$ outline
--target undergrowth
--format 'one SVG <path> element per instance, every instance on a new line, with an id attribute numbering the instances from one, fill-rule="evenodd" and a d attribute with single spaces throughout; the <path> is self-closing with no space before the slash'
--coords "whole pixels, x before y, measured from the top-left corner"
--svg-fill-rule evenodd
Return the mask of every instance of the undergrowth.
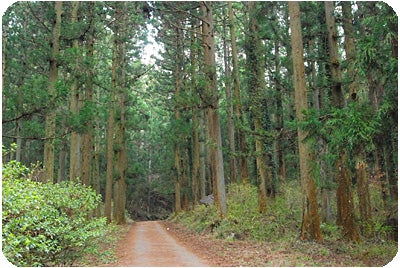
<path id="1" fill-rule="evenodd" d="M 200 233 L 205 232 L 212 233 L 216 238 L 237 239 L 241 240 L 248 239 L 258 241 L 274 241 L 290 237 L 297 236 L 299 231 L 299 223 L 297 219 L 301 219 L 301 207 L 296 202 L 298 193 L 293 191 L 289 188 L 285 190 L 286 195 L 278 196 L 268 202 L 268 212 L 263 214 L 258 213 L 257 187 L 249 184 L 231 184 L 228 189 L 227 198 L 228 211 L 227 215 L 224 219 L 220 220 L 215 206 L 196 205 L 192 210 L 176 215 L 175 220 L 184 224 L 190 229 Z"/>
<path id="2" fill-rule="evenodd" d="M 83 185 L 76 181 L 71 181 L 55 184 L 38 182 L 31 179 L 32 171 L 17 161 L 12 161 L 3 165 L 2 174 L 2 250 L 5 257 L 12 263 L 17 266 L 69 266 L 75 261 L 81 258 L 83 254 L 94 250 L 93 241 L 104 234 L 106 222 L 106 218 L 95 218 L 91 216 L 93 211 L 101 201 L 101 197 L 92 189 Z"/>
<path id="3" fill-rule="evenodd" d="M 112 223 L 107 225 L 105 233 L 94 242 L 95 246 L 93 250 L 84 255 L 82 259 L 78 260 L 73 266 L 90 267 L 99 266 L 103 266 L 113 264 L 117 261 L 117 248 L 118 242 L 126 236 L 131 226 L 130 224 L 120 225 L 116 225 Z"/>
<path id="4" fill-rule="evenodd" d="M 216 239 L 235 240 L 246 240 L 273 243 L 276 248 L 289 248 L 300 254 L 324 256 L 329 260 L 338 256 L 347 256 L 357 262 L 369 266 L 369 263 L 388 263 L 397 253 L 397 242 L 390 239 L 388 234 L 390 227 L 384 225 L 383 209 L 372 197 L 371 201 L 375 213 L 369 223 L 360 223 L 360 229 L 363 239 L 360 243 L 351 243 L 342 239 L 341 229 L 333 222 L 321 222 L 321 230 L 325 241 L 321 244 L 299 240 L 301 221 L 301 188 L 298 182 L 291 182 L 281 185 L 277 197 L 268 199 L 268 212 L 263 214 L 258 213 L 257 194 L 257 187 L 249 184 L 233 184 L 228 187 L 227 198 L 228 211 L 224 219 L 219 218 L 216 206 L 197 205 L 192 210 L 180 213 L 172 219 L 183 224 L 189 229 L 198 233 L 207 233 Z M 314 252 L 303 252 L 313 244 Z"/>

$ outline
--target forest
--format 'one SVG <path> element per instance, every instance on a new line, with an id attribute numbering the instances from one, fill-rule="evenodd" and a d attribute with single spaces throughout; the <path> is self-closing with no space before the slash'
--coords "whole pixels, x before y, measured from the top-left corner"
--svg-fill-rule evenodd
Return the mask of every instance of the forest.
<path id="1" fill-rule="evenodd" d="M 120 1 L 19 1 L 9 6 L 2 15 L 2 233 L 3 254 L 17 266 L 72 265 L 113 225 L 125 225 L 127 221 L 174 220 L 199 233 L 210 232 L 218 239 L 269 241 L 292 238 L 319 243 L 342 241 L 349 245 L 369 243 L 367 247 L 381 249 L 367 254 L 372 258 L 387 257 L 387 264 L 397 253 L 398 221 L 398 20 L 396 12 L 387 3 L 371 1 L 282 2 L 278 1 L 218 2 Z"/>

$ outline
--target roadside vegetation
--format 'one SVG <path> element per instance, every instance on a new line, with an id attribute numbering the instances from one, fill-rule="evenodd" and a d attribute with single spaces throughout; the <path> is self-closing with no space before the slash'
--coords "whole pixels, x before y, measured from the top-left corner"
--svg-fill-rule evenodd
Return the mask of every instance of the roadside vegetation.
<path id="1" fill-rule="evenodd" d="M 12 161 L 2 165 L 2 250 L 5 257 L 16 266 L 69 266 L 86 254 L 96 250 L 96 239 L 104 237 L 106 229 L 106 222 L 105 218 L 92 217 L 93 210 L 98 206 L 102 197 L 89 187 L 83 185 L 77 181 L 68 181 L 57 184 L 35 182 L 36 167 L 29 168 L 16 161 Z"/>
<path id="2" fill-rule="evenodd" d="M 341 231 L 334 222 L 322 222 L 321 227 L 324 236 L 324 240 L 321 244 L 303 241 L 299 237 L 300 232 L 301 200 L 301 186 L 295 182 L 290 182 L 282 185 L 275 197 L 268 200 L 269 210 L 265 213 L 259 213 L 257 203 L 257 187 L 250 184 L 230 184 L 227 195 L 228 209 L 227 216 L 221 220 L 218 216 L 217 208 L 213 206 L 198 205 L 191 210 L 171 216 L 171 221 L 183 224 L 190 230 L 202 235 L 206 234 L 217 241 L 221 240 L 233 243 L 252 242 L 273 245 L 271 254 L 276 254 L 284 249 L 290 252 L 289 256 L 297 259 L 297 266 L 303 263 L 303 265 L 335 266 L 339 263 L 338 258 L 342 258 L 345 266 L 363 266 L 386 265 L 396 256 L 398 247 L 397 242 L 391 239 L 395 230 L 382 221 L 385 209 L 380 201 L 378 190 L 372 185 L 371 197 L 377 196 L 371 199 L 374 213 L 371 221 L 367 223 L 361 223 L 363 236 L 361 241 L 357 243 L 350 243 L 344 239 Z M 253 261 L 242 265 L 260 265 L 255 258 Z M 309 256 L 309 259 L 299 260 L 299 256 Z M 241 258 L 239 254 L 236 258 Z"/>

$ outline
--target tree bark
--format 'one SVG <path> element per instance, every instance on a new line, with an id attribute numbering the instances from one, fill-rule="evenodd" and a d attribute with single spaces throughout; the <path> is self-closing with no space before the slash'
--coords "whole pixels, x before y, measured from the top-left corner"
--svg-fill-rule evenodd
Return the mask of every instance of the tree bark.
<path id="1" fill-rule="evenodd" d="M 193 128 L 192 126 L 193 142 L 193 152 L 192 177 L 192 188 L 193 200 L 194 204 L 198 204 L 201 197 L 199 189 L 200 179 L 200 145 L 199 134 L 200 130 L 199 125 L 198 110 L 198 106 L 194 105 L 192 109 L 192 120 Z M 191 19 L 191 24 L 190 45 L 190 67 L 191 83 L 191 87 L 192 95 L 195 96 L 197 92 L 196 91 L 196 70 L 198 66 L 196 62 L 197 49 L 195 49 L 197 37 L 195 30 L 198 26 L 195 19 Z"/>
<path id="2" fill-rule="evenodd" d="M 334 15 L 334 2 L 330 1 L 324 2 L 325 6 L 326 23 L 328 32 L 328 38 L 329 60 L 330 74 L 331 78 L 330 80 L 332 92 L 332 103 L 337 104 L 337 108 L 343 108 L 346 104 L 345 98 L 343 92 L 342 85 L 341 70 L 339 61 L 338 48 L 338 36 L 336 28 L 335 20 Z"/>
<path id="3" fill-rule="evenodd" d="M 347 157 L 346 152 L 342 152 L 340 155 L 340 160 L 336 162 L 336 168 L 338 172 L 337 177 L 337 182 L 338 186 L 337 191 L 337 202 L 338 210 L 337 225 L 342 226 L 343 228 L 343 234 L 346 239 L 353 241 L 360 241 L 360 236 L 358 230 L 358 226 L 356 225 L 355 218 L 353 198 L 352 193 L 350 173 L 349 169 L 346 166 L 345 161 Z"/>
<path id="4" fill-rule="evenodd" d="M 66 180 L 66 161 L 68 153 L 67 148 L 67 142 L 68 141 L 64 140 L 61 142 L 61 146 L 59 154 L 59 165 L 57 182 L 59 183 Z"/>
<path id="5" fill-rule="evenodd" d="M 206 111 L 209 125 L 209 151 L 211 155 L 212 162 L 211 163 L 212 174 L 214 183 L 213 186 L 214 197 L 218 208 L 220 218 L 224 218 L 226 214 L 227 210 L 225 187 L 224 168 L 223 164 L 222 145 L 219 114 L 218 110 L 219 106 L 219 101 L 217 87 L 217 80 L 215 56 L 215 50 L 213 22 L 212 7 L 212 2 L 201 2 L 200 6 L 203 16 L 202 27 L 204 55 L 204 66 L 206 83 L 205 92 L 202 92 L 203 98 L 207 107 Z"/>
<path id="6" fill-rule="evenodd" d="M 126 45 L 128 34 L 128 29 L 127 25 L 128 21 L 127 10 L 127 2 L 116 3 L 116 10 L 117 18 L 120 18 L 120 21 L 116 22 L 114 37 L 116 44 L 114 53 L 118 54 L 114 63 L 116 71 L 115 83 L 113 86 L 117 89 L 116 96 L 117 107 L 116 112 L 116 130 L 114 150 L 116 163 L 115 163 L 116 173 L 114 187 L 114 203 L 113 218 L 116 224 L 125 224 L 126 190 L 127 151 L 126 146 L 125 131 L 126 133 L 126 102 L 127 98 L 126 79 L 126 71 L 127 66 L 126 51 Z"/>
<path id="7" fill-rule="evenodd" d="M 8 37 L 9 27 L 9 22 L 5 22 L 7 23 L 3 23 L 2 28 L 2 82 L 3 88 L 5 85 L 5 80 L 7 61 L 7 56 L 6 58 L 7 52 Z M 6 94 L 2 94 L 2 113 L 3 115 L 6 114 L 7 102 Z M 5 16 L 5 14 L 2 15 Z"/>
<path id="8" fill-rule="evenodd" d="M 249 17 L 248 38 L 246 48 L 246 52 L 248 68 L 250 70 L 249 77 L 249 87 L 252 105 L 250 106 L 250 110 L 252 118 L 252 122 L 255 134 L 255 152 L 258 187 L 258 208 L 259 212 L 263 213 L 267 211 L 267 196 L 266 187 L 267 179 L 270 180 L 268 176 L 266 164 L 268 162 L 266 156 L 265 158 L 266 153 L 264 149 L 264 139 L 262 133 L 263 128 L 262 121 L 264 107 L 265 91 L 266 84 L 264 74 L 263 62 L 260 57 L 261 53 L 261 41 L 258 35 L 259 30 L 256 18 L 255 2 L 247 2 L 249 13 Z"/>
<path id="9" fill-rule="evenodd" d="M 223 28 L 223 58 L 224 62 L 225 82 L 226 95 L 227 107 L 227 121 L 228 129 L 229 151 L 229 160 L 230 182 L 232 183 L 237 182 L 236 154 L 235 143 L 235 131 L 233 107 L 233 100 L 231 82 L 231 72 L 229 64 L 229 51 L 227 43 L 226 19 L 224 15 Z"/>
<path id="10" fill-rule="evenodd" d="M 302 216 L 301 239 L 306 240 L 314 240 L 321 242 L 323 238 L 321 233 L 319 216 L 318 211 L 318 206 L 316 198 L 316 189 L 315 182 L 312 176 L 311 165 L 310 166 L 312 160 L 311 153 L 307 143 L 304 141 L 307 134 L 307 132 L 298 127 L 297 131 L 300 163 L 300 173 L 302 189 L 302 206 L 303 214 Z M 303 121 L 303 112 L 308 109 L 306 90 L 305 72 L 301 28 L 299 3 L 295 1 L 289 1 L 290 28 L 292 34 L 291 38 L 294 76 L 296 114 L 297 118 L 300 122 Z"/>
<path id="11" fill-rule="evenodd" d="M 239 70 L 238 63 L 238 54 L 237 50 L 235 29 L 234 16 L 233 11 L 232 2 L 228 2 L 229 18 L 229 25 L 231 42 L 232 56 L 232 70 L 233 80 L 234 98 L 235 114 L 238 144 L 238 148 L 240 153 L 239 160 L 239 174 L 241 182 L 248 181 L 249 177 L 248 171 L 247 156 L 247 148 L 246 144 L 245 135 L 242 128 L 243 120 L 241 99 L 240 92 Z"/>
<path id="12" fill-rule="evenodd" d="M 199 179 L 200 171 L 199 173 L 200 165 L 200 153 L 199 132 L 199 122 L 198 117 L 197 110 L 195 107 L 192 111 L 193 133 L 193 154 L 192 175 L 192 186 L 193 200 L 194 204 L 198 204 L 199 200 L 200 200 L 199 185 L 200 177 Z"/>
<path id="13" fill-rule="evenodd" d="M 364 159 L 366 158 L 362 157 L 357 157 L 356 160 L 356 172 L 357 186 L 357 190 L 359 205 L 360 218 L 362 222 L 366 222 L 370 220 L 371 218 L 371 208 L 369 188 L 367 173 L 367 165 Z"/>
<path id="14" fill-rule="evenodd" d="M 180 107 L 179 99 L 180 99 L 182 81 L 181 80 L 181 68 L 183 64 L 182 53 L 183 53 L 182 40 L 182 29 L 177 27 L 175 29 L 176 36 L 175 41 L 175 57 L 173 77 L 174 77 L 174 96 L 175 104 L 174 111 L 175 121 L 178 122 L 181 120 Z M 175 169 L 175 179 L 174 183 L 175 191 L 175 213 L 179 213 L 182 209 L 182 205 L 183 198 L 182 191 L 184 168 L 182 165 L 182 157 L 183 152 L 181 144 L 183 136 L 179 134 L 179 140 L 177 136 L 174 141 Z"/>
<path id="15" fill-rule="evenodd" d="M 353 199 L 353 195 L 351 189 L 352 184 L 350 178 L 350 172 L 346 164 L 347 160 L 346 159 L 347 155 L 345 149 L 338 148 L 339 159 L 336 162 L 337 182 L 338 186 L 337 191 L 337 202 L 338 216 L 337 223 L 343 227 L 344 236 L 351 240 L 358 241 L 360 238 L 358 232 L 358 228 L 355 219 Z M 330 64 L 329 63 L 331 79 L 332 103 L 338 109 L 345 107 L 346 103 L 342 87 L 341 69 L 339 63 L 337 32 L 335 23 L 334 12 L 334 3 L 330 1 L 325 2 L 325 12 L 328 35 L 328 44 Z"/>
<path id="16" fill-rule="evenodd" d="M 62 1 L 58 1 L 54 2 L 55 18 L 52 29 L 52 36 L 51 45 L 52 49 L 49 62 L 50 68 L 49 67 L 48 90 L 49 95 L 52 102 L 56 97 L 56 83 L 58 79 L 58 63 L 57 58 L 59 54 L 60 48 L 60 41 L 61 25 L 62 21 L 61 17 L 62 13 Z M 43 163 L 44 169 L 44 175 L 45 181 L 50 182 L 54 182 L 54 173 L 55 151 L 55 145 L 54 145 L 56 129 L 56 112 L 53 108 L 47 112 L 45 119 L 45 131 L 46 139 L 44 143 L 44 159 Z"/>
<path id="17" fill-rule="evenodd" d="M 82 164 L 81 179 L 83 184 L 88 185 L 94 184 L 91 181 L 92 165 L 94 146 L 93 142 L 94 138 L 94 115 L 91 115 L 91 118 L 87 122 L 85 133 L 83 133 L 82 150 L 81 157 L 82 155 Z M 87 77 L 85 87 L 85 94 L 84 105 L 92 105 L 94 100 L 93 80 L 94 78 L 94 67 L 91 63 L 87 71 Z M 94 60 L 94 28 L 93 21 L 91 21 L 88 32 L 87 47 L 87 57 L 89 62 L 92 63 Z M 91 16 L 94 16 L 94 2 L 90 2 L 89 7 Z"/>
<path id="18" fill-rule="evenodd" d="M 107 165 L 106 178 L 105 201 L 105 216 L 110 223 L 112 219 L 112 209 L 113 191 L 115 167 L 115 151 L 119 150 L 116 140 L 117 136 L 117 131 L 115 131 L 116 125 L 116 110 L 118 103 L 118 97 L 117 92 L 119 85 L 119 70 L 120 72 L 119 66 L 121 58 L 120 57 L 120 42 L 119 37 L 120 31 L 119 26 L 119 20 L 114 21 L 113 51 L 111 83 L 110 103 L 107 132 Z M 121 12 L 122 12 L 120 8 L 116 8 L 116 12 L 115 17 L 120 19 L 122 15 Z"/>
<path id="19" fill-rule="evenodd" d="M 114 151 L 113 153 L 114 147 L 114 127 L 115 123 L 114 118 L 115 93 L 112 88 L 110 99 L 110 104 L 108 120 L 107 133 L 107 156 L 106 154 L 107 162 L 106 176 L 105 197 L 105 208 L 104 215 L 109 223 L 112 219 L 111 211 L 112 207 L 112 189 L 113 181 L 114 159 Z"/>
<path id="20" fill-rule="evenodd" d="M 286 170 L 285 163 L 284 146 L 283 131 L 284 127 L 283 114 L 282 93 L 281 78 L 280 76 L 281 68 L 279 60 L 279 49 L 280 45 L 277 39 L 274 46 L 275 62 L 275 75 L 276 103 L 275 130 L 279 132 L 277 139 L 274 140 L 274 149 L 275 157 L 277 165 L 277 173 L 280 180 L 283 183 L 286 179 Z"/>
<path id="21" fill-rule="evenodd" d="M 100 180 L 100 166 L 101 144 L 101 138 L 102 140 L 100 129 L 100 118 L 98 112 L 96 112 L 94 122 L 95 120 L 94 127 L 94 140 L 93 165 L 92 171 L 93 183 L 93 187 L 96 191 L 97 194 L 100 194 L 101 189 Z M 101 217 L 101 211 L 100 204 L 96 209 L 95 213 L 97 217 Z M 99 101 L 99 96 L 100 94 L 98 89 L 97 89 L 95 94 L 96 102 L 97 104 Z"/>
<path id="22" fill-rule="evenodd" d="M 82 149 L 82 136 L 77 130 L 73 129 L 70 136 L 70 159 L 69 173 L 70 179 L 75 179 L 81 177 L 82 159 L 81 151 Z M 73 116 L 78 116 L 80 110 L 82 106 L 82 95 L 80 92 L 80 88 L 78 88 L 78 82 L 82 84 L 82 81 L 78 81 L 78 74 L 76 72 L 73 76 L 73 79 L 70 91 L 71 92 L 70 99 L 70 105 L 69 109 Z M 76 24 L 78 20 L 78 11 L 80 3 L 79 1 L 72 2 L 71 24 Z M 76 50 L 79 49 L 78 40 L 76 39 L 72 41 L 72 48 Z M 79 57 L 76 54 L 75 57 Z"/>
<path id="23" fill-rule="evenodd" d="M 356 48 L 354 40 L 354 31 L 352 23 L 353 18 L 351 8 L 351 3 L 344 1 L 341 2 L 343 14 L 343 28 L 345 36 L 345 47 L 347 66 L 348 66 L 347 71 L 346 81 L 348 81 L 348 92 L 349 92 L 351 101 L 358 102 L 359 100 L 358 94 L 359 84 L 356 76 L 356 72 L 353 67 L 356 59 Z M 367 173 L 367 166 L 364 148 L 359 147 L 355 149 L 354 156 L 355 154 L 356 169 L 357 191 L 359 203 L 360 219 L 364 222 L 368 221 L 371 217 L 371 209 L 369 189 Z"/>
<path id="24" fill-rule="evenodd" d="M 175 214 L 179 213 L 182 209 L 181 198 L 181 168 L 180 153 L 179 146 L 176 142 L 174 148 L 174 153 L 175 173 L 174 185 L 175 195 Z M 176 120 L 176 115 L 175 118 Z"/>
<path id="25" fill-rule="evenodd" d="M 205 139 L 206 141 L 205 133 L 204 110 L 202 109 L 198 111 L 199 119 L 199 132 L 200 130 L 199 139 L 199 149 L 200 153 L 199 164 L 199 178 L 200 196 L 201 198 L 206 196 L 206 152 Z"/>

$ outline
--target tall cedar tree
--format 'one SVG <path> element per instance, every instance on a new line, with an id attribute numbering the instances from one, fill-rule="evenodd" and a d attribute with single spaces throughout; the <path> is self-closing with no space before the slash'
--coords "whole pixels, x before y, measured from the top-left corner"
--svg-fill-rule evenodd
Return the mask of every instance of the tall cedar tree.
<path id="1" fill-rule="evenodd" d="M 306 131 L 299 127 L 297 128 L 300 168 L 300 173 L 302 189 L 302 218 L 301 239 L 306 240 L 314 240 L 321 242 L 323 238 L 321 233 L 319 216 L 318 211 L 318 205 L 316 197 L 316 189 L 315 182 L 312 176 L 311 157 L 312 152 L 309 148 L 305 139 L 307 135 Z M 307 101 L 305 73 L 301 27 L 299 2 L 294 1 L 290 1 L 289 5 L 290 27 L 292 36 L 291 36 L 293 67 L 294 76 L 295 98 L 296 114 L 297 118 L 300 122 L 304 120 L 303 111 L 307 111 L 308 107 Z"/>
<path id="2" fill-rule="evenodd" d="M 225 89 L 227 105 L 227 121 L 228 129 L 229 151 L 229 160 L 230 182 L 237 182 L 237 166 L 236 162 L 235 131 L 234 119 L 233 106 L 233 101 L 231 81 L 231 71 L 229 61 L 229 53 L 227 35 L 227 19 L 224 13 L 223 22 L 223 36 L 222 34 L 223 50 L 224 73 L 225 79 Z M 226 8 L 223 12 L 225 13 Z"/>
<path id="3" fill-rule="evenodd" d="M 262 122 L 263 118 L 264 105 L 266 86 L 262 56 L 262 44 L 259 35 L 259 28 L 257 20 L 257 12 L 255 2 L 251 1 L 247 3 L 249 12 L 249 20 L 246 50 L 247 65 L 249 73 L 249 80 L 248 84 L 252 103 L 250 109 L 255 137 L 255 151 L 257 175 L 258 187 L 258 208 L 261 213 L 266 212 L 267 208 L 267 195 L 266 191 L 267 171 L 266 163 L 267 164 L 266 154 L 264 148 L 264 137 L 262 134 L 263 126 Z"/>
<path id="4" fill-rule="evenodd" d="M 52 51 L 49 60 L 49 68 L 48 89 L 48 93 L 52 102 L 56 101 L 55 100 L 56 94 L 56 85 L 58 78 L 58 57 L 60 50 L 60 39 L 61 31 L 62 15 L 63 9 L 62 11 L 63 1 L 55 1 L 54 4 L 55 18 L 52 27 L 52 32 L 51 45 Z M 54 181 L 55 150 L 56 119 L 56 112 L 53 108 L 46 114 L 45 123 L 45 132 L 46 138 L 44 146 L 44 159 L 43 163 L 44 167 L 44 177 L 46 181 L 50 182 Z"/>
<path id="5" fill-rule="evenodd" d="M 238 51 L 236 41 L 235 25 L 233 8 L 232 6 L 232 2 L 228 2 L 229 18 L 229 25 L 231 42 L 232 58 L 232 68 L 233 82 L 234 94 L 235 114 L 237 134 L 238 148 L 240 153 L 238 167 L 239 165 L 239 170 L 240 178 L 242 182 L 248 182 L 249 178 L 248 166 L 247 159 L 247 148 L 245 134 L 242 127 L 243 123 L 242 102 L 241 104 L 240 85 L 239 76 Z"/>
<path id="6" fill-rule="evenodd" d="M 113 90 L 116 90 L 116 118 L 114 147 L 115 159 L 115 168 L 116 172 L 115 177 L 113 197 L 114 202 L 113 217 L 116 224 L 124 224 L 126 220 L 125 218 L 126 196 L 126 181 L 127 159 L 127 153 L 125 133 L 127 120 L 126 115 L 127 110 L 126 105 L 128 97 L 127 96 L 126 72 L 127 66 L 127 55 L 128 27 L 128 2 L 125 1 L 121 3 L 116 3 L 116 18 L 119 18 L 115 25 L 114 42 L 114 53 L 117 54 L 112 68 L 115 69 L 115 82 L 112 81 L 114 88 Z"/>
<path id="7" fill-rule="evenodd" d="M 206 110 L 208 122 L 209 139 L 209 149 L 211 157 L 211 165 L 213 180 L 213 191 L 215 200 L 218 207 L 219 214 L 221 218 L 225 217 L 227 210 L 225 187 L 224 167 L 222 151 L 222 146 L 219 111 L 219 100 L 217 88 L 217 80 L 215 56 L 215 49 L 214 36 L 213 21 L 212 2 L 201 2 L 202 20 L 202 30 L 204 54 L 204 65 L 206 85 L 202 97 L 206 105 Z"/>
<path id="8" fill-rule="evenodd" d="M 94 151 L 94 114 L 90 114 L 86 122 L 86 126 L 85 131 L 83 134 L 82 149 L 82 153 L 81 157 L 82 161 L 81 180 L 83 184 L 88 185 L 95 185 L 94 181 L 100 179 L 92 174 L 92 170 Z M 86 61 L 87 67 L 84 72 L 85 72 L 86 79 L 85 84 L 84 105 L 88 106 L 92 106 L 94 103 L 94 35 L 94 20 L 93 18 L 89 23 L 87 35 L 86 49 L 87 57 Z M 88 6 L 89 16 L 94 18 L 95 14 L 95 2 L 87 2 Z"/>
<path id="9" fill-rule="evenodd" d="M 337 206 L 338 212 L 337 219 L 337 223 L 343 227 L 344 234 L 348 239 L 356 241 L 360 239 L 357 225 L 355 221 L 354 204 L 353 199 L 351 178 L 350 175 L 350 171 L 347 165 L 347 154 L 344 148 L 339 148 L 339 157 L 336 162 L 337 180 L 338 187 L 337 188 Z M 335 23 L 334 14 L 334 3 L 331 1 L 325 1 L 325 7 L 326 23 L 328 30 L 328 41 L 330 78 L 332 99 L 333 106 L 339 109 L 343 108 L 346 104 L 342 85 L 341 70 L 339 61 L 338 40 L 338 36 Z"/>
<path id="10" fill-rule="evenodd" d="M 70 136 L 70 163 L 69 174 L 70 178 L 74 179 L 81 176 L 82 162 L 82 135 L 75 129 L 73 129 Z M 79 77 L 78 68 L 76 68 L 73 73 L 73 79 L 72 84 L 70 90 L 70 104 L 69 108 L 73 116 L 78 116 L 79 111 L 82 107 L 82 99 L 81 88 L 78 88 L 82 81 L 78 81 Z M 71 20 L 71 24 L 76 24 L 78 20 L 78 13 L 80 2 L 75 0 L 72 4 Z M 79 48 L 78 40 L 74 39 L 72 42 L 72 50 L 73 48 L 76 52 Z M 75 56 L 78 57 L 78 55 Z"/>
<path id="11" fill-rule="evenodd" d="M 359 103 L 361 98 L 358 95 L 358 91 L 360 87 L 358 77 L 356 77 L 356 72 L 354 67 L 356 58 L 356 48 L 354 38 L 355 33 L 352 25 L 353 17 L 352 13 L 351 2 L 342 1 L 341 3 L 343 16 L 343 28 L 345 37 L 344 44 L 346 55 L 347 76 L 346 81 L 348 84 L 348 91 L 351 101 Z M 371 209 L 369 187 L 367 173 L 367 167 L 366 154 L 364 146 L 357 146 L 354 153 L 355 158 L 357 189 L 359 204 L 360 219 L 364 222 L 368 221 L 371 217 Z"/>
<path id="12" fill-rule="evenodd" d="M 175 103 L 174 112 L 175 120 L 179 122 L 181 119 L 179 101 L 176 101 L 180 98 L 182 83 L 181 79 L 183 60 L 183 47 L 182 43 L 183 35 L 181 27 L 177 27 L 173 30 L 175 30 L 176 36 L 174 41 L 176 54 L 175 53 L 174 73 L 173 71 L 174 83 L 174 93 Z M 174 150 L 175 174 L 174 186 L 175 188 L 175 213 L 181 212 L 182 208 L 182 195 L 181 191 L 182 187 L 184 170 L 183 169 L 183 161 L 187 160 L 183 158 L 183 151 L 181 143 L 183 141 L 180 139 L 175 139 Z"/>

